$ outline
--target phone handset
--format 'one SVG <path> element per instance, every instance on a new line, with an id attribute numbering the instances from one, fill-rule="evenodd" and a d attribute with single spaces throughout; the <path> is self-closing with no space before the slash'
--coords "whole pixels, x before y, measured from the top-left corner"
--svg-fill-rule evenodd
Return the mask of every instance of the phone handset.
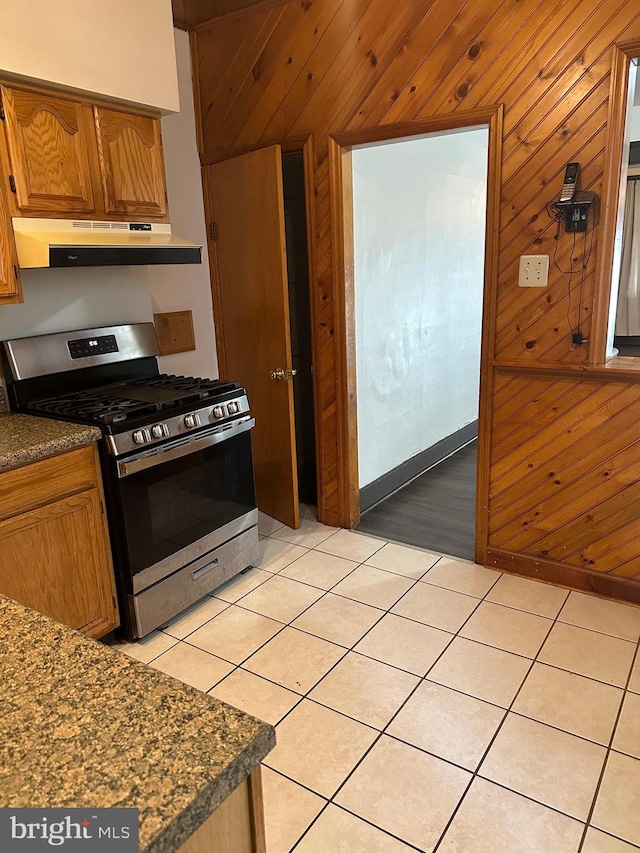
<path id="1" fill-rule="evenodd" d="M 566 168 L 562 190 L 559 198 L 559 202 L 562 203 L 570 202 L 574 197 L 577 187 L 577 181 L 580 168 L 580 164 L 576 162 L 568 164 Z"/>

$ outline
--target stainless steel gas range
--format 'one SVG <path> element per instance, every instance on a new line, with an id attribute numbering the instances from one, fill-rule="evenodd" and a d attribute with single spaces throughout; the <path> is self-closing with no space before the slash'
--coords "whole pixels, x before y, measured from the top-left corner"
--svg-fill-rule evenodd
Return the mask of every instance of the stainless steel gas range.
<path id="1" fill-rule="evenodd" d="M 244 388 L 233 382 L 160 374 L 157 359 L 158 349 L 153 324 L 145 323 L 60 333 L 5 341 L 3 350 L 10 408 L 46 417 L 100 426 L 103 434 L 100 451 L 123 629 L 129 638 L 141 638 L 258 559 L 258 537 L 250 433 L 254 423 Z"/>

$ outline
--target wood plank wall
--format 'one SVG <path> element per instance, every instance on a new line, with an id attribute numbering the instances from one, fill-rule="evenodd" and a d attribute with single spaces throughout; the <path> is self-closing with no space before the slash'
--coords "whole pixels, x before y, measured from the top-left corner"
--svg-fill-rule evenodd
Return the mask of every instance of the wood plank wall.
<path id="1" fill-rule="evenodd" d="M 637 600 L 640 584 L 619 581 L 611 586 L 610 578 L 640 578 L 640 385 L 633 374 L 624 381 L 613 372 L 586 373 L 582 368 L 590 359 L 591 341 L 574 347 L 569 326 L 579 323 L 585 338 L 590 339 L 599 229 L 583 241 L 564 234 L 555 241 L 556 227 L 545 206 L 558 196 L 566 163 L 578 160 L 582 165 L 582 188 L 602 192 L 613 44 L 640 38 L 638 0 L 576 0 L 569 4 L 546 0 L 295 0 L 261 5 L 201 26 L 193 42 L 199 86 L 203 164 L 260 145 L 314 137 L 315 158 L 316 278 L 314 287 L 321 411 L 323 519 L 336 524 L 344 517 L 337 443 L 340 385 L 336 365 L 336 296 L 332 279 L 331 199 L 328 154 L 329 135 L 399 123 L 421 122 L 445 114 L 505 104 L 498 273 L 496 301 L 491 466 L 487 562 Z M 554 255 L 561 270 L 577 269 L 572 277 L 552 265 L 547 289 L 522 289 L 516 286 L 520 254 Z"/>

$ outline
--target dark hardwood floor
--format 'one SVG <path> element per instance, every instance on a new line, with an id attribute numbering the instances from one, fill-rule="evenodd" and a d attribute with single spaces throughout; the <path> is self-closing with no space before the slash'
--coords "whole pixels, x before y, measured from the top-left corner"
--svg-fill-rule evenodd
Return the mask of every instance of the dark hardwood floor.
<path id="1" fill-rule="evenodd" d="M 363 532 L 466 559 L 473 560 L 475 540 L 475 509 L 477 441 L 473 441 L 364 514 L 356 530 Z"/>

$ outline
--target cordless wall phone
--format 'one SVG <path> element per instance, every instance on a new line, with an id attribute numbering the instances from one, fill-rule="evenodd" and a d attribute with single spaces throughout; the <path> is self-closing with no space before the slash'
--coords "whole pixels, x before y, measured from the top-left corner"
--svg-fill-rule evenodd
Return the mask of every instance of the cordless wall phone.
<path id="1" fill-rule="evenodd" d="M 568 164 L 566 168 L 562 190 L 559 199 L 559 203 L 566 203 L 573 200 L 577 187 L 577 181 L 580 168 L 580 164 L 577 162 L 573 162 Z"/>
<path id="2" fill-rule="evenodd" d="M 571 162 L 566 167 L 564 180 L 560 196 L 553 206 L 559 219 L 564 221 L 566 231 L 574 233 L 587 231 L 589 210 L 596 205 L 597 195 L 591 191 L 578 191 L 577 188 L 581 165 L 577 162 Z"/>

